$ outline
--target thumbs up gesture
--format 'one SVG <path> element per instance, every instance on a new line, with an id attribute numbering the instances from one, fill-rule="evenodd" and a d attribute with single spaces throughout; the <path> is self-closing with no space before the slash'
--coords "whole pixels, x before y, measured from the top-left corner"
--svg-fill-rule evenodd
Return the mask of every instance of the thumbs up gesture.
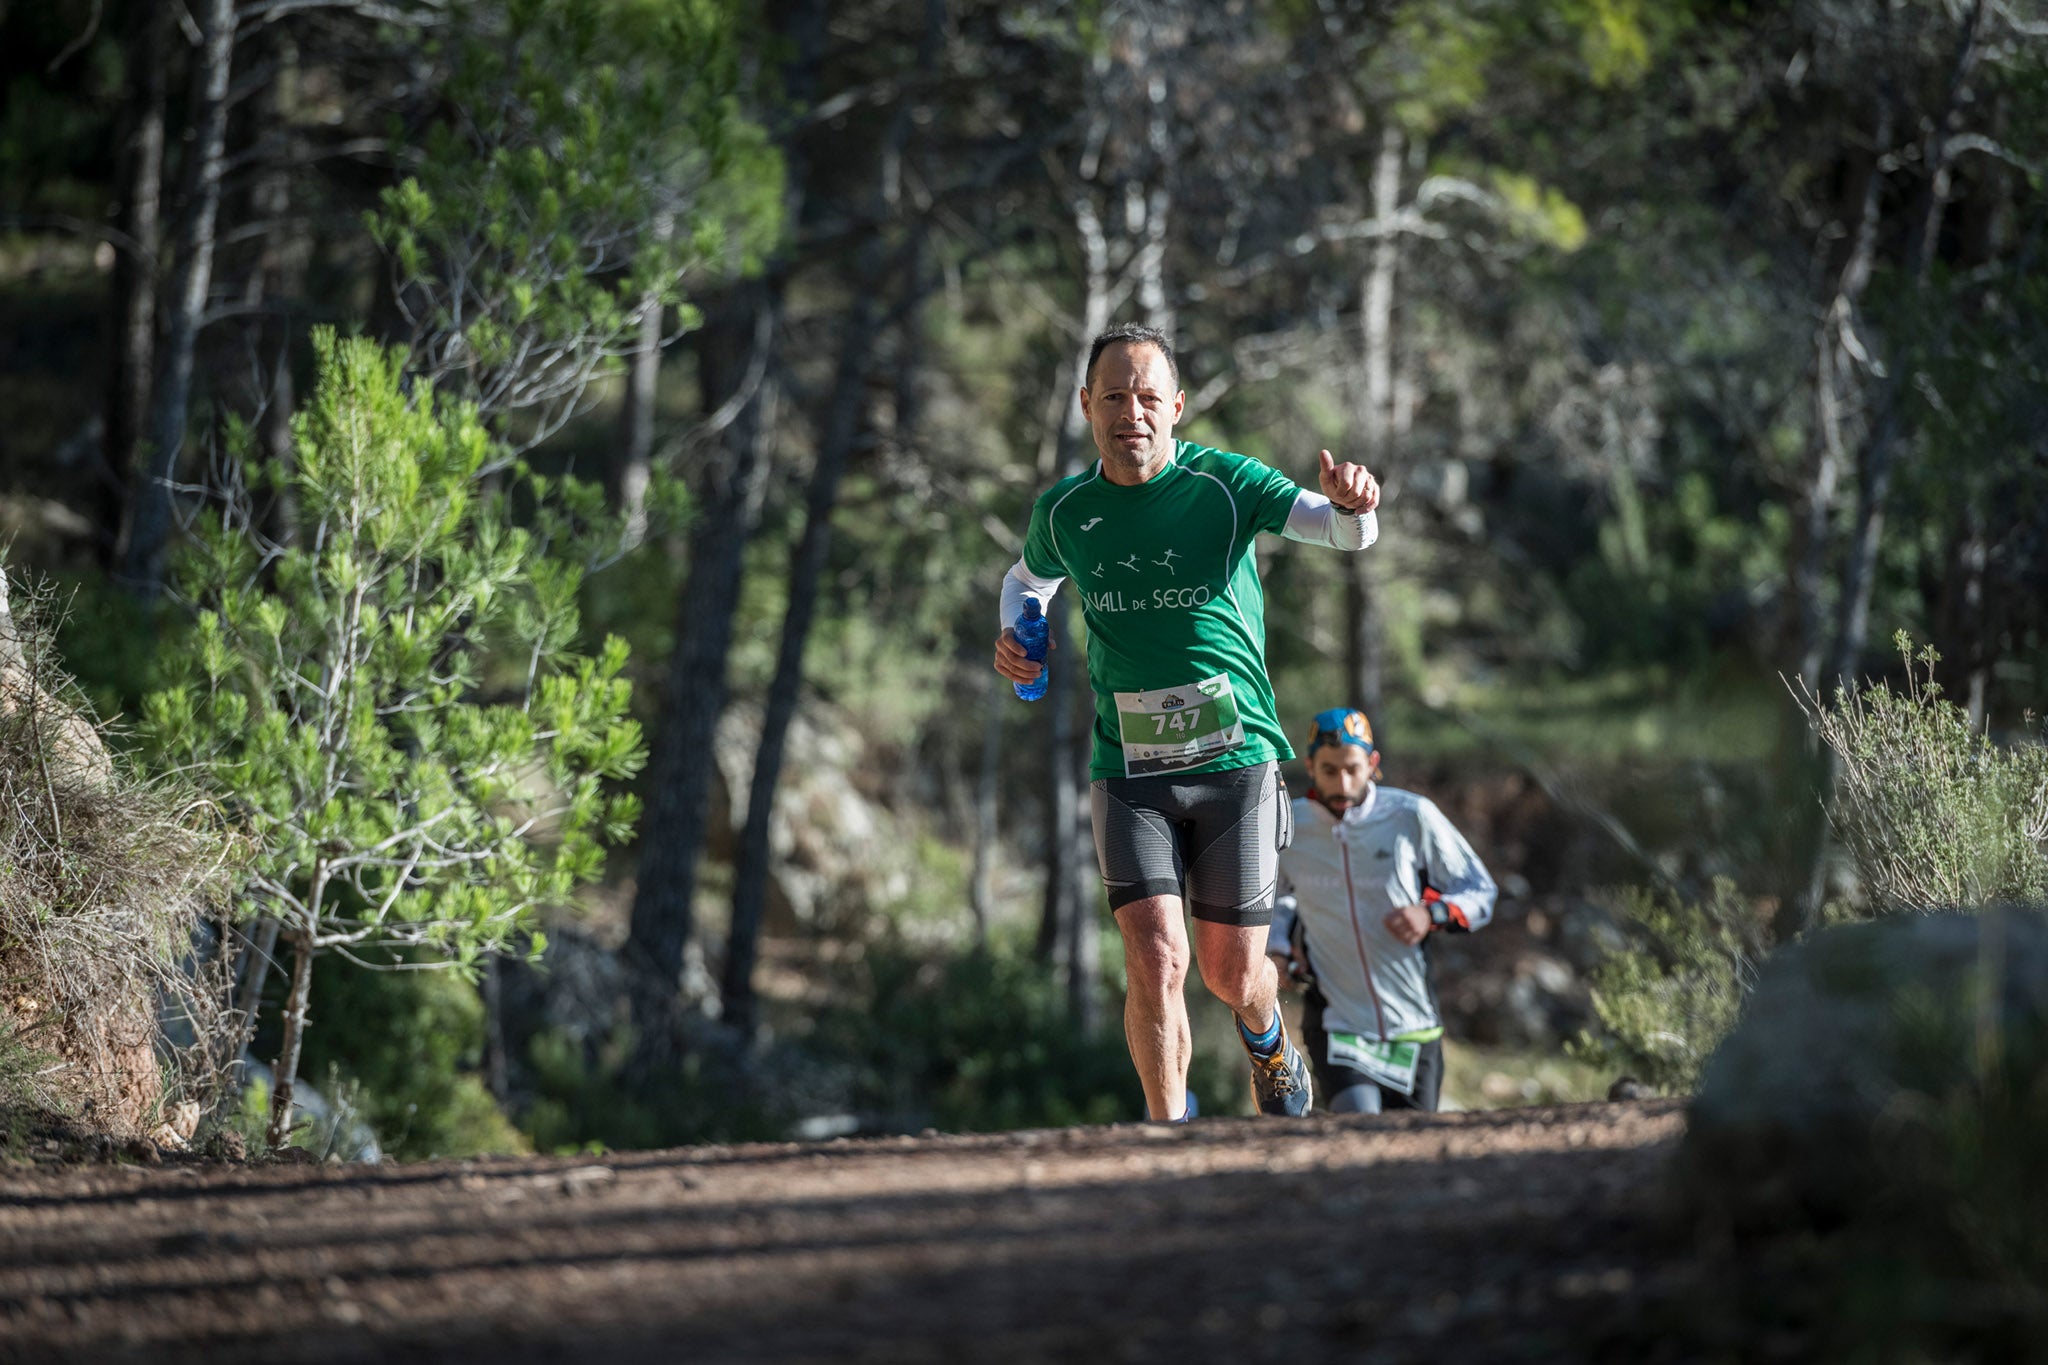
<path id="1" fill-rule="evenodd" d="M 1319 483 L 1321 492 L 1342 512 L 1360 514 L 1376 510 L 1380 495 L 1378 482 L 1363 465 L 1351 463 L 1337 463 L 1330 452 L 1326 449 L 1319 452 Z"/>

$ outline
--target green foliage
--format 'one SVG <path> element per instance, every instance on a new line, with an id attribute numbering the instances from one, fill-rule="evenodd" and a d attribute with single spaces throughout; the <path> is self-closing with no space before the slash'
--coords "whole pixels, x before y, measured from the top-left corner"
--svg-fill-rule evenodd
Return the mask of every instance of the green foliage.
<path id="1" fill-rule="evenodd" d="M 1631 472 L 1617 468 L 1610 485 L 1610 512 L 1598 529 L 1598 555 L 1581 560 L 1567 580 L 1567 596 L 1585 626 L 1585 650 L 1595 660 L 1701 663 L 1711 651 L 1710 622 L 1729 613 L 1724 604 L 1745 602 L 1753 584 L 1771 580 L 1789 545 L 1789 522 L 1782 507 L 1767 506 L 1752 514 L 1718 504 L 1713 478 L 1701 471 L 1681 473 L 1670 490 L 1654 491 L 1641 487 Z"/>
<path id="2" fill-rule="evenodd" d="M 1579 1038 L 1572 1053 L 1612 1072 L 1625 1072 L 1663 1090 L 1690 1092 L 1710 1054 L 1735 1024 L 1766 946 L 1758 914 L 1726 879 L 1717 879 L 1707 901 L 1689 905 L 1671 893 L 1629 887 L 1617 895 L 1615 908 L 1631 932 L 1630 945 L 1604 959 L 1591 974 L 1592 1000 L 1604 1032 Z"/>
<path id="3" fill-rule="evenodd" d="M 2034 740 L 2001 747 L 1976 731 L 1963 709 L 1943 699 L 1932 675 L 1940 658 L 1930 646 L 1916 653 L 1903 631 L 1894 638 L 1907 670 L 1903 692 L 1881 687 L 1841 692 L 1832 710 L 1808 703 L 1808 721 L 1839 762 L 1837 797 L 1830 809 L 1831 825 L 1855 864 L 1863 898 L 1857 913 L 1872 914 L 2048 900 L 2048 746 Z"/>
<path id="4" fill-rule="evenodd" d="M 479 478 L 499 451 L 470 406 L 437 400 L 430 385 L 405 385 L 400 355 L 318 332 L 319 386 L 294 423 L 295 461 L 289 470 L 258 468 L 259 479 L 292 493 L 298 520 L 289 543 L 268 545 L 257 532 L 245 497 L 208 516 L 177 566 L 176 582 L 197 620 L 185 648 L 164 653 L 162 685 L 144 703 L 143 731 L 158 755 L 222 792 L 258 844 L 248 884 L 256 902 L 322 950 L 404 950 L 467 968 L 482 953 L 529 945 L 530 914 L 600 874 L 604 845 L 626 838 L 638 815 L 637 799 L 607 789 L 638 771 L 644 756 L 638 726 L 626 718 L 625 647 L 614 639 L 593 656 L 574 653 L 580 568 L 560 542 L 546 549 L 514 521 L 512 496 Z M 546 504 L 550 490 L 528 485 L 533 500 Z"/>
<path id="5" fill-rule="evenodd" d="M 718 0 L 524 0 L 511 4 L 461 3 L 439 56 L 446 64 L 449 119 L 430 130 L 416 172 L 386 193 L 370 230 L 391 257 L 414 330 L 414 367 L 461 389 L 489 414 L 531 409 L 541 440 L 574 411 L 591 379 L 637 343 L 639 323 L 649 308 L 677 307 L 685 328 L 694 320 L 679 291 L 686 272 L 707 268 L 742 269 L 757 261 L 779 231 L 781 163 L 762 131 L 739 113 L 742 76 L 734 10 Z"/>
<path id="6" fill-rule="evenodd" d="M 406 1159 L 513 1153 L 529 1149 L 525 1137 L 507 1120 L 478 1073 L 484 1045 L 485 1007 L 476 985 L 445 972 L 393 970 L 365 971 L 330 957 L 317 965 L 313 989 L 324 1018 L 375 1022 L 376 1028 L 309 1029 L 302 1066 L 309 1074 L 335 1077 L 388 1156 Z M 338 1105 L 343 1097 L 330 1082 L 328 1099 Z"/>
<path id="7" fill-rule="evenodd" d="M 867 988 L 858 1009 L 837 1011 L 819 1024 L 818 1046 L 855 1064 L 858 1105 L 901 1119 L 917 1118 L 948 1131 L 989 1131 L 1032 1126 L 1111 1122 L 1133 1118 L 1143 1109 L 1121 1032 L 1107 1028 L 1091 1036 L 1072 1028 L 1058 984 L 1028 953 L 1002 946 L 956 954 L 925 955 L 897 945 L 870 946 L 860 961 Z"/>
<path id="8" fill-rule="evenodd" d="M 528 1048 L 531 1096 L 519 1124 L 536 1150 L 567 1154 L 610 1149 L 646 1149 L 695 1142 L 766 1140 L 787 1136 L 788 1113 L 765 1092 L 773 1088 L 754 1085 L 734 1068 L 744 1064 L 744 1048 L 702 1046 L 685 1054 L 671 1071 L 651 1081 L 633 1076 L 630 1067 L 635 1042 L 631 1029 L 620 1027 L 591 1049 L 558 1030 L 539 1033 Z M 779 1071 L 775 1080 L 788 1081 L 787 1068 L 802 1066 L 802 1059 L 774 1056 L 753 1064 Z"/>

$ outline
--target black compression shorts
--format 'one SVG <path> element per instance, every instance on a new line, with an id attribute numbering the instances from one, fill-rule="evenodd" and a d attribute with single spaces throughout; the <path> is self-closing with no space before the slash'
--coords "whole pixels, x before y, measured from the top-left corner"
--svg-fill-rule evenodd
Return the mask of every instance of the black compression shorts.
<path id="1" fill-rule="evenodd" d="M 1101 779 L 1092 783 L 1092 815 L 1099 862 L 1113 912 L 1139 899 L 1162 895 L 1183 896 L 1195 918 L 1244 928 L 1269 924 L 1275 897 L 1279 851 L 1292 840 L 1292 811 L 1277 763 L 1271 761 L 1222 772 Z"/>

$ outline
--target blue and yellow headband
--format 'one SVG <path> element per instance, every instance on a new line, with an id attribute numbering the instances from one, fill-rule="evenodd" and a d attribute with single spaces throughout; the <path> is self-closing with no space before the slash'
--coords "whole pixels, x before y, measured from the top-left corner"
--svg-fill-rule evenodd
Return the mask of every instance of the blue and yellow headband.
<path id="1" fill-rule="evenodd" d="M 1320 747 L 1331 744 L 1347 744 L 1362 748 L 1369 754 L 1375 751 L 1369 720 L 1362 711 L 1354 708 L 1334 707 L 1318 713 L 1313 718 L 1307 746 L 1307 755 L 1311 760 Z"/>

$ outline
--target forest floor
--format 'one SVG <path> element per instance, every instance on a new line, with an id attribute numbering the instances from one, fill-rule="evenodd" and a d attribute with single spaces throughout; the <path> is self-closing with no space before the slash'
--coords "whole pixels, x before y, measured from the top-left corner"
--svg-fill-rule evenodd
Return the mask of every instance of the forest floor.
<path id="1" fill-rule="evenodd" d="M 381 1166 L 179 1163 L 154 1167 L 18 1163 L 0 1168 L 0 1359 L 182 1361 L 817 1361 L 1459 1361 L 1636 1358 L 1626 1341 L 1641 1304 L 1682 1294 L 1688 1271 L 1660 1213 L 1663 1169 L 1684 1127 L 1678 1101 L 1432 1115 L 1203 1120 L 1184 1128 L 1114 1127 Z"/>

